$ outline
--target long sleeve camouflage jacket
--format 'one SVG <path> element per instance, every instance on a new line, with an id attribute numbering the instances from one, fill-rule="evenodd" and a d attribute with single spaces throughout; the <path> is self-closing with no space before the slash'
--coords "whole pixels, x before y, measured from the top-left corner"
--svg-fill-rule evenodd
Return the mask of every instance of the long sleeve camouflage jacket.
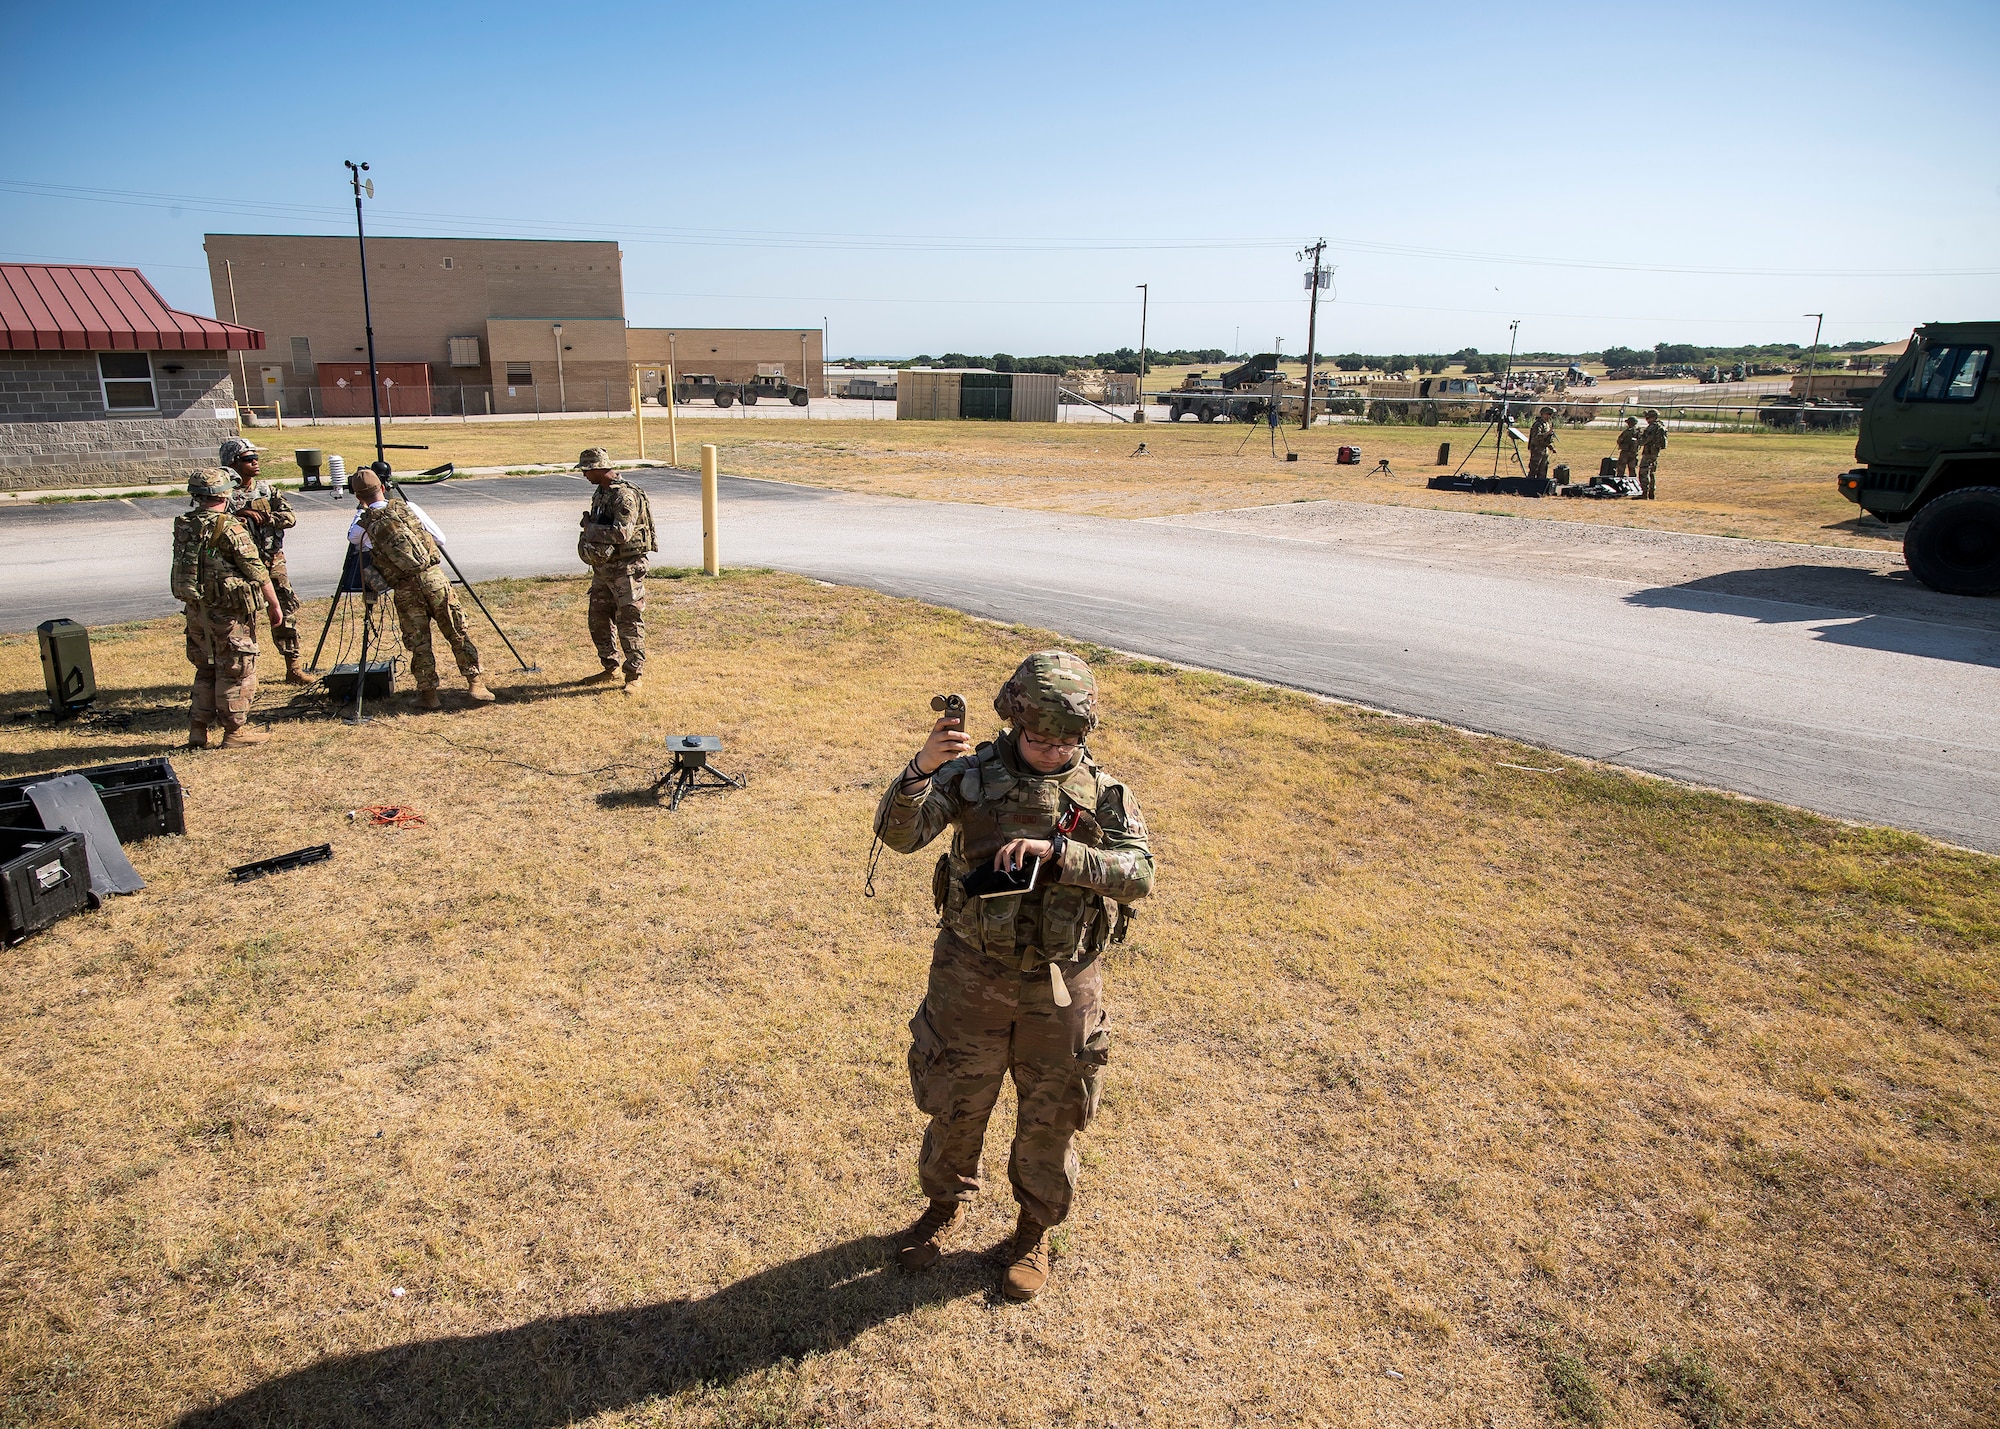
<path id="1" fill-rule="evenodd" d="M 927 780 L 910 780 L 907 766 L 883 793 L 874 825 L 884 844 L 900 853 L 917 852 L 949 827 L 954 832 L 950 848 L 940 859 L 932 888 L 942 926 L 975 948 L 1030 971 L 1053 961 L 1095 957 L 1133 903 L 1151 893 L 1154 862 L 1144 821 L 1129 789 L 1099 768 L 1084 751 L 1069 769 L 1054 775 L 1038 775 L 1017 758 L 1009 734 L 941 767 Z M 1014 838 L 1047 839 L 1065 825 L 1070 830 L 1059 868 L 1044 871 L 1043 884 L 1031 893 L 980 899 L 966 895 L 961 880 Z"/>

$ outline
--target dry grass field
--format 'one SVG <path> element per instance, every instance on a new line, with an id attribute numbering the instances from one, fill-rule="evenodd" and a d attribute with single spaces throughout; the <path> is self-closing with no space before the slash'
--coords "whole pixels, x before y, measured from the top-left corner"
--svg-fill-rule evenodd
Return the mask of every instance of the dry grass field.
<path id="1" fill-rule="evenodd" d="M 285 722 L 262 751 L 178 753 L 190 831 L 131 849 L 151 887 L 11 948 L 0 1003 L 0 1419 L 9 1426 L 838 1425 L 1978 1426 L 2000 1421 L 1999 884 L 1993 859 L 1267 688 L 1096 653 L 1110 713 L 1094 747 L 1136 789 L 1158 843 L 1159 891 L 1108 966 L 1115 1049 L 1050 1292 L 1025 1308 L 998 1301 L 992 1251 L 1012 1225 L 1003 1176 L 964 1246 L 924 1278 L 897 1272 L 884 1237 L 916 1214 L 917 1118 L 901 1063 L 928 956 L 930 858 L 890 859 L 873 901 L 860 894 L 873 800 L 924 729 L 932 692 L 984 693 L 1046 635 L 788 576 L 658 579 L 648 694 L 589 693 L 580 582 L 512 582 L 484 588 L 545 674 L 495 676 L 498 706 L 417 716 L 399 700 L 372 726 Z M 26 720 L 41 685 L 32 638 L 0 636 L 0 768 L 11 774 L 168 750 L 181 736 L 183 661 L 174 621 L 97 631 L 99 675 L 133 727 L 89 736 Z M 664 811 L 642 796 L 670 731 L 720 731 L 749 789 Z M 332 862 L 235 887 L 225 866 L 325 840 Z M 352 808 L 414 804 L 429 822 L 397 831 L 348 822 Z"/>
<path id="2" fill-rule="evenodd" d="M 1364 501 L 1808 543 L 1894 548 L 1900 539 L 1873 521 L 1856 526 L 1856 508 L 1837 494 L 1833 477 L 1852 464 L 1853 434 L 1675 433 L 1662 465 L 1661 499 L 1653 503 L 1520 498 L 1428 491 L 1439 441 L 1452 442 L 1455 466 L 1480 429 L 1345 425 L 1284 434 L 1300 461 L 1273 460 L 1266 431 L 1194 424 L 1078 424 L 783 422 L 709 417 L 681 421 L 682 463 L 696 463 L 698 443 L 715 442 L 724 472 L 883 494 L 1136 517 L 1325 499 Z M 464 467 L 570 461 L 586 446 L 605 445 L 623 460 L 637 454 L 634 424 L 629 420 L 409 426 L 401 434 L 433 445 L 409 464 L 454 460 Z M 310 441 L 355 460 L 373 457 L 364 428 L 303 428 L 287 437 L 267 476 L 294 478 L 290 447 Z M 1587 476 L 1615 446 L 1609 430 L 1571 431 L 1560 436 L 1557 458 Z M 668 451 L 665 420 L 648 418 L 648 453 L 663 461 Z M 1366 458 L 1360 467 L 1336 465 L 1337 447 L 1359 444 Z M 1393 477 L 1370 476 L 1377 458 L 1390 457 Z M 1148 455 L 1131 455 L 1142 440 Z"/>

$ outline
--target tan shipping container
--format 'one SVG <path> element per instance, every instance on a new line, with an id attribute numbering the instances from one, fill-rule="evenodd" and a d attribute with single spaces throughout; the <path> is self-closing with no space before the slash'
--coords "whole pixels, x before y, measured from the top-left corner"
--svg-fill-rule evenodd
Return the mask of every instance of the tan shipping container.
<path id="1" fill-rule="evenodd" d="M 916 370 L 903 370 L 897 377 L 897 420 L 957 420 L 960 415 L 960 373 Z"/>
<path id="2" fill-rule="evenodd" d="M 1012 397 L 1011 420 L 1018 422 L 1028 421 L 1053 422 L 1057 420 L 1057 377 L 1052 374 L 1016 373 L 1012 375 Z"/>

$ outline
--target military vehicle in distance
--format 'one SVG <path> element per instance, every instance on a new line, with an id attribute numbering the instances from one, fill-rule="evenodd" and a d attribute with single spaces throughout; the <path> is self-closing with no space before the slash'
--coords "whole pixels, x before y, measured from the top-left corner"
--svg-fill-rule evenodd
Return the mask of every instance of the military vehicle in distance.
<path id="1" fill-rule="evenodd" d="M 699 398 L 709 399 L 719 408 L 727 408 L 733 405 L 739 393 L 739 384 L 722 382 L 713 374 L 679 374 L 674 389 L 674 401 L 684 406 Z"/>
<path id="2" fill-rule="evenodd" d="M 789 402 L 795 406 L 807 406 L 810 399 L 809 391 L 805 386 L 789 383 L 780 370 L 771 373 L 760 368 L 759 374 L 752 380 L 738 385 L 738 396 L 745 406 L 754 405 L 762 398 Z"/>
<path id="3" fill-rule="evenodd" d="M 1931 323 L 1916 329 L 1908 349 L 1885 376 L 1862 410 L 1855 454 L 1859 466 L 1837 478 L 1841 494 L 1884 522 L 1908 522 L 1903 551 L 1911 572 L 1932 589 L 1962 595 L 2000 595 L 2000 398 L 1993 379 L 1993 352 L 2000 343 L 2000 322 Z"/>

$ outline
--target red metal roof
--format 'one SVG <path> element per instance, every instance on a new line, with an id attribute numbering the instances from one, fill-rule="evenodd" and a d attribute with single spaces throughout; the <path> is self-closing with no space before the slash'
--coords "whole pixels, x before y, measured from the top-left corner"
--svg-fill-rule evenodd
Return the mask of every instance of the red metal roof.
<path id="1" fill-rule="evenodd" d="M 137 269 L 125 267 L 0 263 L 0 350 L 24 351 L 171 350 L 257 350 L 267 345 L 261 331 L 172 309 Z"/>

